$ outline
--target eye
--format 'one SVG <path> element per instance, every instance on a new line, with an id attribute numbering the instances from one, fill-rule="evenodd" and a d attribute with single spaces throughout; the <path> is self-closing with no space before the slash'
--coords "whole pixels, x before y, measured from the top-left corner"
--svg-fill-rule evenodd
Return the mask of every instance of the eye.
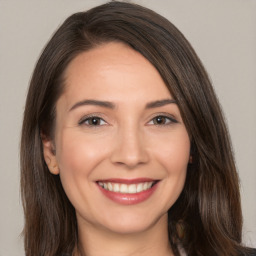
<path id="1" fill-rule="evenodd" d="M 177 123 L 177 120 L 176 120 L 172 117 L 167 116 L 163 115 L 159 115 L 155 117 L 148 123 L 151 125 L 168 125 L 172 123 Z"/>
<path id="2" fill-rule="evenodd" d="M 103 119 L 97 116 L 89 116 L 91 117 L 87 117 L 83 118 L 80 122 L 79 120 L 79 125 L 95 126 L 101 126 L 107 124 Z"/>

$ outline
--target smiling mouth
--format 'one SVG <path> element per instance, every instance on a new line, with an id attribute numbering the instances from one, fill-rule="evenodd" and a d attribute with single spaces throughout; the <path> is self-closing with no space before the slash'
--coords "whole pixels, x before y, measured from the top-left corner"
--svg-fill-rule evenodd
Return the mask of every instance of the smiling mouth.
<path id="1" fill-rule="evenodd" d="M 99 180 L 96 182 L 101 192 L 109 199 L 110 199 L 116 203 L 123 205 L 135 205 L 144 201 L 151 197 L 156 190 L 158 186 L 160 180 L 155 180 L 147 178 L 138 178 L 136 179 L 119 179 Z"/>
<path id="2" fill-rule="evenodd" d="M 124 194 L 134 194 L 139 193 L 150 189 L 159 181 L 149 181 L 137 183 L 133 183 L 129 184 L 106 181 L 97 181 L 98 185 L 104 189 L 109 191 Z"/>

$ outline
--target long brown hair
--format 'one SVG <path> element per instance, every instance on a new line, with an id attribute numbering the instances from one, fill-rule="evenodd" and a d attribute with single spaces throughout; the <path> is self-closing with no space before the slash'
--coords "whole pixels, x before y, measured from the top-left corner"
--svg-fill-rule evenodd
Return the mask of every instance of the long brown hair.
<path id="1" fill-rule="evenodd" d="M 188 165 L 187 176 L 184 189 L 179 198 L 169 211 L 169 241 L 175 255 L 180 255 L 178 247 L 182 246 L 188 255 L 199 256 L 205 255 L 209 256 L 218 255 L 229 256 L 241 255 L 245 250 L 241 245 L 241 237 L 242 221 L 238 177 L 235 166 L 228 133 L 220 107 L 206 72 L 196 54 L 189 43 L 173 24 L 161 16 L 146 8 L 133 4 L 121 2 L 110 2 L 87 11 L 74 14 L 68 18 L 56 32 L 46 46 L 39 59 L 34 71 L 29 88 L 24 115 L 21 144 L 21 188 L 25 217 L 24 237 L 26 256 L 55 256 L 64 253 L 71 254 L 77 244 L 77 226 L 74 208 L 67 198 L 61 184 L 59 176 L 55 176 L 50 173 L 44 161 L 40 135 L 53 136 L 55 114 L 55 104 L 64 89 L 63 75 L 67 66 L 79 53 L 90 50 L 98 45 L 113 41 L 122 41 L 140 53 L 152 63 L 160 74 L 178 105 L 188 132 L 191 138 L 191 153 L 193 157 L 193 163 Z M 180 235 L 180 229 L 184 229 L 184 234 Z"/>

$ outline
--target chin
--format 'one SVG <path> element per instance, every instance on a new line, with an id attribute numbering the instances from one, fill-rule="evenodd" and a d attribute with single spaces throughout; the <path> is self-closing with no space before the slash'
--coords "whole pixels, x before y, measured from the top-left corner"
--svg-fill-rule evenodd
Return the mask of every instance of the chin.
<path id="1" fill-rule="evenodd" d="M 126 235 L 144 232 L 156 226 L 158 226 L 158 224 L 163 223 L 167 226 L 167 213 L 163 214 L 159 214 L 158 216 L 153 216 L 149 214 L 146 214 L 140 215 L 133 213 L 135 214 L 123 214 L 117 217 L 113 217 L 112 219 L 108 221 L 106 220 L 103 224 L 104 227 L 111 232 Z"/>

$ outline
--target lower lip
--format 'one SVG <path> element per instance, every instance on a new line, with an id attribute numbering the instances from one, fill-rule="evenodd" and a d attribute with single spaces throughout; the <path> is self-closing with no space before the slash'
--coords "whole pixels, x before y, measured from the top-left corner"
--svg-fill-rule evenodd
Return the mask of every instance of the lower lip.
<path id="1" fill-rule="evenodd" d="M 153 194 L 157 187 L 158 183 L 154 185 L 154 186 L 147 190 L 137 193 L 132 194 L 128 193 L 123 193 L 113 192 L 105 189 L 98 185 L 99 188 L 104 195 L 113 201 L 120 204 L 125 205 L 132 205 L 140 203 L 146 200 Z"/>

